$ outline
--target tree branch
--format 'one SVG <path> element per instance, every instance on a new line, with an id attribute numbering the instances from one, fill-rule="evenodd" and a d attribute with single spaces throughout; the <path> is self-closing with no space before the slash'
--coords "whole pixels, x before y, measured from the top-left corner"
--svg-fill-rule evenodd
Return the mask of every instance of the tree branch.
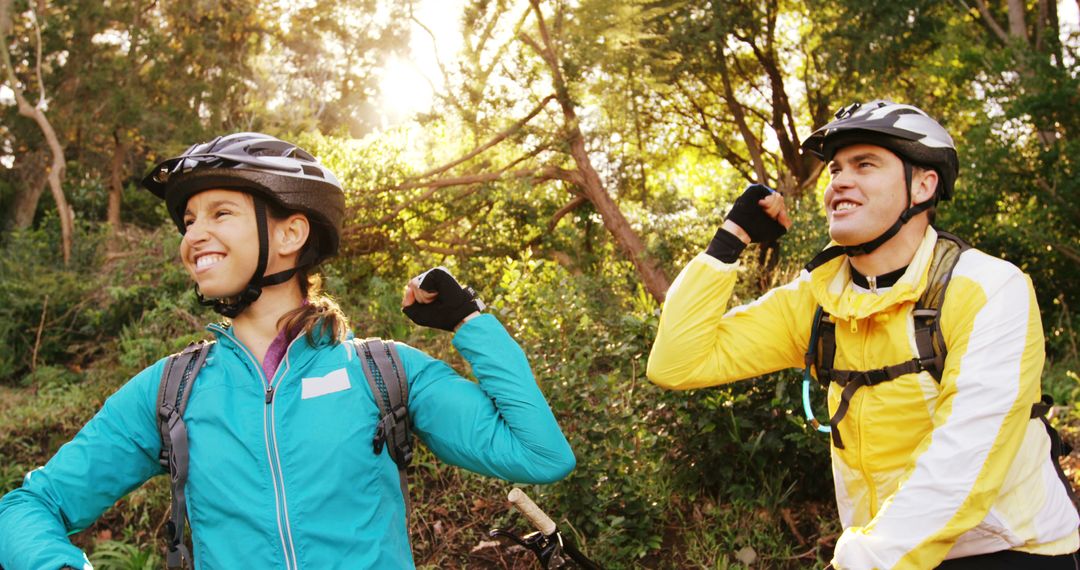
<path id="1" fill-rule="evenodd" d="M 583 196 L 577 196 L 553 214 L 552 218 L 549 222 L 546 233 L 551 233 L 561 220 L 561 219 L 574 210 L 588 202 L 587 198 Z"/>
<path id="2" fill-rule="evenodd" d="M 985 0 L 974 0 L 977 9 L 983 20 L 986 25 L 1003 44 L 1008 44 L 1009 40 L 1008 34 L 1005 31 L 991 15 L 987 6 Z"/>
<path id="3" fill-rule="evenodd" d="M 459 186 L 468 186 L 497 181 L 506 177 L 519 179 L 524 178 L 532 178 L 537 181 L 559 180 L 578 185 L 583 184 L 578 173 L 553 166 L 548 166 L 538 169 L 520 169 L 511 171 L 504 169 L 499 171 L 466 175 L 464 176 L 406 183 L 395 187 L 390 190 L 405 190 L 423 188 L 428 189 L 418 197 L 405 200 L 393 207 L 390 211 L 374 222 L 358 225 L 358 229 L 372 228 L 389 222 L 412 204 L 425 201 L 429 199 L 442 189 Z M 477 191 L 471 190 L 454 197 L 456 201 Z"/>
<path id="4" fill-rule="evenodd" d="M 725 99 L 748 150 L 756 176 L 756 181 L 765 184 L 769 183 L 768 174 L 765 167 L 758 138 L 754 135 L 747 124 L 742 104 L 736 98 L 730 79 L 730 72 L 727 65 L 725 51 L 721 46 L 718 60 Z"/>
<path id="5" fill-rule="evenodd" d="M 412 178 L 415 180 L 421 180 L 444 173 L 454 167 L 459 165 L 489 149 L 501 142 L 511 135 L 518 131 L 543 110 L 547 103 L 554 99 L 554 95 L 547 95 L 528 115 L 516 122 L 510 127 L 498 133 L 487 142 L 475 148 L 465 155 L 449 163 L 426 172 Z"/>
<path id="6" fill-rule="evenodd" d="M 35 49 L 36 55 L 36 62 L 35 69 L 39 87 L 39 98 L 37 107 L 42 108 L 45 103 L 45 89 L 42 72 L 42 44 L 41 31 L 36 12 L 32 3 L 29 12 L 34 28 L 36 39 L 36 45 Z"/>
<path id="7" fill-rule="evenodd" d="M 6 31 L 10 29 L 10 22 L 7 18 L 10 13 L 10 0 L 0 0 L 0 14 L 4 19 L 0 26 L 5 32 L 0 38 L 0 63 L 4 66 L 10 87 L 15 97 L 19 114 L 34 120 L 42 132 L 52 153 L 52 163 L 47 172 L 48 183 L 56 204 L 61 226 L 61 246 L 65 265 L 70 261 L 73 227 L 73 213 L 66 200 L 62 186 L 65 168 L 64 152 L 54 129 L 40 106 L 32 106 L 26 99 L 17 79 L 8 49 Z M 41 62 L 39 54 L 37 69 L 40 78 Z M 44 83 L 40 85 L 42 96 L 44 98 Z M 37 51 L 40 55 L 40 33 Z"/>
<path id="8" fill-rule="evenodd" d="M 444 85 L 448 82 L 448 75 L 439 53 L 438 46 L 434 32 L 416 17 L 413 11 L 413 7 L 410 3 L 409 10 L 409 19 L 423 30 L 431 38 L 432 48 L 436 62 L 438 68 L 443 77 Z M 432 81 L 425 77 L 432 89 L 434 93 L 435 87 Z"/>
<path id="9" fill-rule="evenodd" d="M 676 86 L 683 94 L 689 103 L 695 110 L 700 118 L 701 126 L 712 141 L 717 154 L 726 160 L 750 182 L 754 182 L 753 177 L 746 173 L 745 170 L 748 165 L 752 171 L 754 166 L 748 160 L 737 153 L 718 136 L 709 124 L 707 112 L 704 109 L 685 88 L 681 82 L 677 82 Z"/>
<path id="10" fill-rule="evenodd" d="M 545 236 L 550 234 L 557 226 L 561 219 L 574 210 L 589 202 L 587 198 L 582 195 L 578 195 L 565 205 L 555 212 L 548 224 L 546 230 L 525 244 L 524 248 L 531 248 L 539 245 Z"/>

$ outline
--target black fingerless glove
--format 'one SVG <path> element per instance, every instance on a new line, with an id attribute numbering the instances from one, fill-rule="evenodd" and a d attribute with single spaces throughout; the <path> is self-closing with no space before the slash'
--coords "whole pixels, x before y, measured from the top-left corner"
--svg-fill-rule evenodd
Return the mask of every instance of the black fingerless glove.
<path id="1" fill-rule="evenodd" d="M 767 214 L 757 202 L 774 192 L 769 188 L 761 184 L 752 184 L 745 189 L 742 195 L 737 198 L 726 218 L 739 225 L 750 237 L 753 243 L 767 243 L 777 240 L 787 232 L 785 227 Z"/>
<path id="2" fill-rule="evenodd" d="M 448 331 L 452 331 L 467 316 L 484 308 L 483 302 L 476 298 L 476 292 L 470 287 L 464 287 L 443 267 L 435 267 L 418 276 L 422 290 L 438 293 L 432 303 L 423 303 L 415 302 L 401 310 L 415 323 L 419 325 Z"/>

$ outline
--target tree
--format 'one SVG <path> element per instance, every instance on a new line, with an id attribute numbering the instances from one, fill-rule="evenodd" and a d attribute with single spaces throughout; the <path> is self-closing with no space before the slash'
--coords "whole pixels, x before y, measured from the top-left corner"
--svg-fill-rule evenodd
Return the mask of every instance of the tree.
<path id="1" fill-rule="evenodd" d="M 12 29 L 11 11 L 13 4 L 12 0 L 0 0 L 0 61 L 4 66 L 7 85 L 13 92 L 20 115 L 30 118 L 37 124 L 48 144 L 52 157 L 52 161 L 47 170 L 47 180 L 58 210 L 62 236 L 62 253 L 65 264 L 70 260 L 73 222 L 73 212 L 69 207 L 62 187 L 66 165 L 64 150 L 54 129 L 44 111 L 46 103 L 45 86 L 42 77 L 42 46 L 41 33 L 37 15 L 32 6 L 28 12 L 33 28 L 36 50 L 35 68 L 39 92 L 37 104 L 31 105 L 25 96 L 8 49 L 8 35 Z M 16 213 L 16 220 L 21 221 L 26 218 L 25 211 Z"/>
<path id="2" fill-rule="evenodd" d="M 518 239 L 517 249 L 538 246 L 567 214 L 587 204 L 593 207 L 624 258 L 631 262 L 648 293 L 661 301 L 670 283 L 635 229 L 629 223 L 595 168 L 580 122 L 572 85 L 567 84 L 564 69 L 568 64 L 561 55 L 561 27 L 550 28 L 538 1 L 522 6 L 499 2 L 471 4 L 465 12 L 466 52 L 451 80 L 456 82 L 444 99 L 476 142 L 471 150 L 443 165 L 414 176 L 389 190 L 396 192 L 420 190 L 387 216 L 392 217 L 404 209 L 419 210 L 450 188 L 464 188 L 440 203 L 458 212 L 434 217 L 416 240 L 423 249 L 443 254 L 466 253 L 461 247 L 469 242 L 460 232 L 472 232 L 477 220 L 465 221 L 465 216 L 500 209 L 514 217 L 512 210 L 521 192 L 544 193 L 532 187 L 556 182 L 571 194 L 570 199 L 556 206 L 548 219 L 541 221 L 531 213 L 527 239 Z M 462 202 L 480 190 L 488 191 L 476 198 L 484 204 Z M 521 117 L 507 126 L 498 124 L 507 114 Z M 564 6 L 558 5 L 554 18 L 560 20 Z M 492 192 L 501 183 L 503 191 L 498 199 Z M 510 39 L 501 40 L 499 33 L 507 34 Z M 552 254 L 565 261 L 566 255 Z"/>
<path id="3" fill-rule="evenodd" d="M 38 15 L 44 31 L 40 45 L 46 56 L 38 75 L 43 91 L 48 94 L 48 113 L 77 182 L 68 194 L 88 219 L 102 217 L 119 229 L 123 190 L 141 177 L 146 163 L 210 136 L 238 130 L 266 130 L 273 133 L 318 128 L 329 131 L 342 124 L 357 132 L 372 126 L 366 100 L 372 92 L 374 69 L 383 55 L 403 45 L 401 10 L 404 0 L 356 0 L 352 2 L 321 2 L 305 7 L 286 6 L 273 1 L 183 3 L 125 0 L 103 3 L 97 0 L 70 0 Z M 30 225 L 37 205 L 36 179 L 21 174 L 31 162 L 26 153 L 39 151 L 21 128 L 1 133 L 16 156 L 15 202 L 20 226 Z M 17 61 L 33 61 L 24 44 L 15 44 Z M 336 61 L 342 49 L 353 55 L 347 66 Z M 107 205 L 96 188 L 107 188 Z"/>

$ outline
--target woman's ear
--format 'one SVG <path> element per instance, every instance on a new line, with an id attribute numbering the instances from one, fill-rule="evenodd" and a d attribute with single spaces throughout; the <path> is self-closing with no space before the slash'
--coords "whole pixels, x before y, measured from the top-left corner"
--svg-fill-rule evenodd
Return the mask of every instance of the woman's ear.
<path id="1" fill-rule="evenodd" d="M 307 241 L 310 233 L 310 227 L 308 219 L 304 214 L 298 213 L 294 213 L 287 218 L 275 224 L 274 237 L 278 246 L 278 253 L 281 255 L 288 255 L 300 252 L 304 245 Z"/>
<path id="2" fill-rule="evenodd" d="M 938 185 L 940 181 L 937 171 L 930 169 L 919 169 L 918 174 L 913 181 L 912 186 L 912 204 L 920 204 L 932 198 L 935 194 Z"/>

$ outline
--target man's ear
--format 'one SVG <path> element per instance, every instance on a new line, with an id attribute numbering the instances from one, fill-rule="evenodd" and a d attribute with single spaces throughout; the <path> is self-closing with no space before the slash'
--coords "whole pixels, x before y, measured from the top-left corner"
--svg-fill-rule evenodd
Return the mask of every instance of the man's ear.
<path id="1" fill-rule="evenodd" d="M 923 203 L 934 196 L 940 180 L 936 170 L 930 169 L 918 169 L 913 177 L 912 184 L 912 205 Z"/>
<path id="2" fill-rule="evenodd" d="M 277 223 L 274 230 L 274 237 L 278 246 L 278 253 L 281 255 L 288 255 L 300 252 L 302 248 L 309 238 L 310 230 L 309 222 L 306 216 L 300 213 L 294 213 L 284 220 Z"/>

